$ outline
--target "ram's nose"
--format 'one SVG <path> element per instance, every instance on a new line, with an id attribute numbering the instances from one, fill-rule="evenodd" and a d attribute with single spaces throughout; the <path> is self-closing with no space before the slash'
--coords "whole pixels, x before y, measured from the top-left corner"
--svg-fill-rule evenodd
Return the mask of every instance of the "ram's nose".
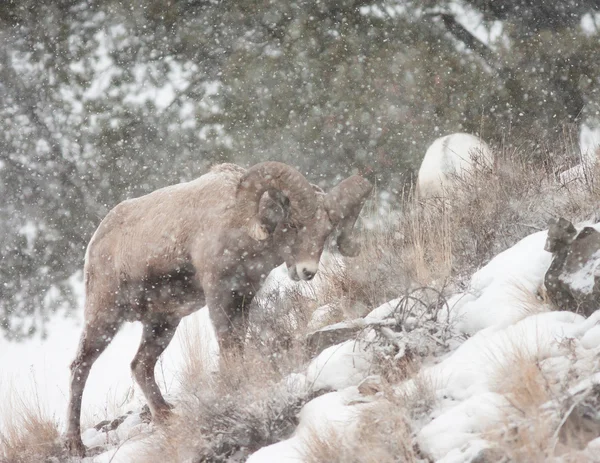
<path id="1" fill-rule="evenodd" d="M 318 263 L 308 262 L 310 263 L 301 263 L 297 265 L 297 270 L 298 274 L 302 280 L 312 280 L 316 274 L 318 269 Z"/>
<path id="2" fill-rule="evenodd" d="M 314 277 L 316 273 L 312 271 L 306 269 L 302 271 L 302 278 L 305 280 L 310 280 Z"/>

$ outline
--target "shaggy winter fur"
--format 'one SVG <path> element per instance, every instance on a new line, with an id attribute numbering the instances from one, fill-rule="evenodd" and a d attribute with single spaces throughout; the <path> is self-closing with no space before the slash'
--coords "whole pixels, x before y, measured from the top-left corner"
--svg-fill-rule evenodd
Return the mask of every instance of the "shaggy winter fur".
<path id="1" fill-rule="evenodd" d="M 346 179 L 327 194 L 317 192 L 299 172 L 284 164 L 269 161 L 246 170 L 229 163 L 217 166 L 207 174 L 193 181 L 163 188 L 140 198 L 125 201 L 114 208 L 101 223 L 88 246 L 84 268 L 86 292 L 85 323 L 77 355 L 72 365 L 71 390 L 68 413 L 67 446 L 72 454 L 83 455 L 85 451 L 80 435 L 80 419 L 82 394 L 91 366 L 109 343 L 122 323 L 127 320 L 140 320 L 144 326 L 141 345 L 131 365 L 135 379 L 146 397 L 154 418 L 160 421 L 169 415 L 170 410 L 155 381 L 154 368 L 158 358 L 170 342 L 182 317 L 208 305 L 222 351 L 240 347 L 245 327 L 245 310 L 271 270 L 285 261 L 291 278 L 309 280 L 315 275 L 325 241 L 334 230 L 338 230 L 338 247 L 346 256 L 357 252 L 350 233 L 372 185 L 357 175 Z"/>

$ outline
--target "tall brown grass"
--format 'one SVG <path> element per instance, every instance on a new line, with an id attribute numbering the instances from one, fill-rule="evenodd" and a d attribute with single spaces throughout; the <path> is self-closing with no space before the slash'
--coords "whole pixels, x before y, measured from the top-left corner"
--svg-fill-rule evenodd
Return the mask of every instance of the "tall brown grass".
<path id="1" fill-rule="evenodd" d="M 484 437 L 509 461 L 520 462 L 543 462 L 559 457 L 564 461 L 593 461 L 580 452 L 590 441 L 598 436 L 600 425 L 596 423 L 590 426 L 588 420 L 574 413 L 576 402 L 567 394 L 568 389 L 581 380 L 577 375 L 569 373 L 558 382 L 550 379 L 536 355 L 521 346 L 511 345 L 502 361 L 497 364 L 492 380 L 492 389 L 507 398 L 510 406 L 504 409 L 501 421 L 493 425 L 484 433 Z"/>
<path id="2" fill-rule="evenodd" d="M 480 168 L 454 177 L 454 186 L 448 188 L 445 198 L 416 199 L 411 193 L 404 193 L 395 204 L 394 212 L 382 217 L 381 212 L 386 207 L 375 200 L 370 206 L 370 213 L 378 212 L 377 219 L 366 221 L 360 234 L 362 252 L 358 258 L 345 260 L 346 270 L 340 276 L 344 281 L 335 286 L 346 288 L 344 294 L 353 304 L 359 302 L 371 308 L 385 301 L 399 296 L 411 286 L 440 286 L 451 280 L 453 286 L 464 284 L 474 271 L 497 254 L 531 233 L 546 229 L 550 219 L 562 216 L 574 222 L 596 219 L 597 205 L 600 200 L 600 166 L 587 166 L 582 179 L 567 185 L 561 182 L 556 174 L 559 168 L 555 158 L 548 158 L 541 163 L 528 152 L 518 147 L 500 147 L 493 167 Z"/>
<path id="3" fill-rule="evenodd" d="M 361 411 L 357 421 L 356 428 L 348 435 L 348 430 L 341 431 L 334 428 L 330 428 L 324 432 L 313 432 L 303 439 L 304 462 L 311 463 L 391 463 L 401 462 L 410 463 L 421 461 L 413 445 L 410 421 L 403 408 L 397 403 L 382 400 Z"/>
<path id="4" fill-rule="evenodd" d="M 10 386 L 4 391 L 2 407 L 0 413 L 2 424 L 0 428 L 0 463 L 37 463 L 47 461 L 59 461 L 64 457 L 57 420 L 48 415 L 37 394 L 35 385 L 31 394 L 25 394 Z"/>

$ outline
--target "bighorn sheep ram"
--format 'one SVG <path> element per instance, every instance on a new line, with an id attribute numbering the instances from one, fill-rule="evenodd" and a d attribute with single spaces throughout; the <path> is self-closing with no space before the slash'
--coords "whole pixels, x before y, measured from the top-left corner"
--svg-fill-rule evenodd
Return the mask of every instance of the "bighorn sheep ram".
<path id="1" fill-rule="evenodd" d="M 310 280 L 316 273 L 326 239 L 334 231 L 339 250 L 343 255 L 354 256 L 358 250 L 351 233 L 362 206 L 372 188 L 368 181 L 357 175 L 347 178 L 326 194 L 311 185 L 302 174 L 290 166 L 276 162 L 265 162 L 247 170 L 232 164 L 220 164 L 196 180 L 160 189 L 140 198 L 124 201 L 111 210 L 98 227 L 87 248 L 84 270 L 86 298 L 85 305 L 85 324 L 76 357 L 71 366 L 71 382 L 66 443 L 72 455 L 83 455 L 85 450 L 80 433 L 80 419 L 83 390 L 93 363 L 105 349 L 123 322 L 137 320 L 144 324 L 141 345 L 131 365 L 134 377 L 144 394 L 154 418 L 159 421 L 168 416 L 170 410 L 155 380 L 154 369 L 158 358 L 170 342 L 181 319 L 207 304 L 222 350 L 241 347 L 245 318 L 244 311 L 271 270 L 285 262 L 290 277 L 295 280 Z"/>
<path id="2" fill-rule="evenodd" d="M 493 153 L 489 146 L 478 137 L 464 133 L 454 133 L 435 140 L 427 150 L 418 173 L 417 186 L 418 197 L 424 199 L 428 197 L 443 197 L 446 190 L 451 187 L 455 176 L 459 176 L 469 171 L 478 165 L 485 166 L 491 166 L 493 162 Z"/>

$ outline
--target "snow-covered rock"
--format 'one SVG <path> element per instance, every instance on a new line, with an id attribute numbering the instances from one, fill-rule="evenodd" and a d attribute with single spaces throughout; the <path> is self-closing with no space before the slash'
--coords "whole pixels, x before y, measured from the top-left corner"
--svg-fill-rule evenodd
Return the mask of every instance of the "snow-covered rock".
<path id="1" fill-rule="evenodd" d="M 454 133 L 436 139 L 427 150 L 418 173 L 417 184 L 418 193 L 421 198 L 425 198 L 429 196 L 443 196 L 445 192 L 452 184 L 454 180 L 453 176 L 460 176 L 472 171 L 475 167 L 490 166 L 493 162 L 493 153 L 489 146 L 477 136 L 465 133 Z"/>

